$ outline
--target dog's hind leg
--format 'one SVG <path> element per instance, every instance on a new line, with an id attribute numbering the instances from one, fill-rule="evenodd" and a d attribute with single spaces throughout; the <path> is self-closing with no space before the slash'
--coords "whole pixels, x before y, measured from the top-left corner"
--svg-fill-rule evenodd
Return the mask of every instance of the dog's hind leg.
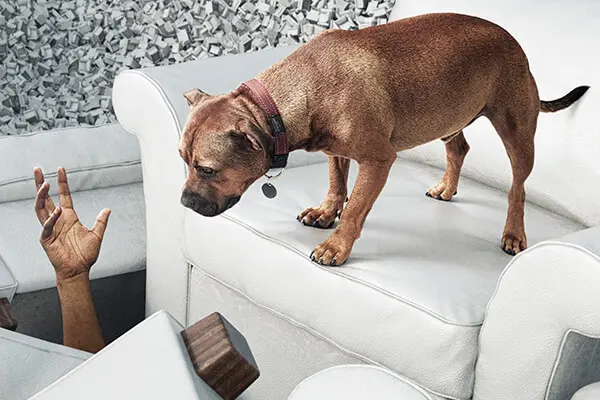
<path id="1" fill-rule="evenodd" d="M 512 185 L 508 194 L 508 212 L 505 226 L 501 242 L 502 249 L 510 255 L 514 255 L 528 248 L 524 224 L 525 182 L 532 170 L 534 163 L 534 137 L 536 129 L 539 105 L 536 100 L 529 108 L 521 106 L 519 112 L 507 111 L 492 114 L 488 116 L 502 140 L 511 163 L 513 178 Z"/>
<path id="2" fill-rule="evenodd" d="M 347 197 L 347 184 L 350 160 L 342 157 L 329 157 L 329 179 L 330 183 L 328 193 L 321 205 L 315 208 L 308 208 L 297 216 L 297 220 L 305 225 L 323 229 L 327 229 L 332 228 L 337 217 L 341 215 L 342 210 Z"/>
<path id="3" fill-rule="evenodd" d="M 446 171 L 440 183 L 427 191 L 426 195 L 439 200 L 450 201 L 457 191 L 460 174 L 464 160 L 470 148 L 461 130 L 458 133 L 452 136 L 449 140 L 445 141 L 447 164 Z"/>

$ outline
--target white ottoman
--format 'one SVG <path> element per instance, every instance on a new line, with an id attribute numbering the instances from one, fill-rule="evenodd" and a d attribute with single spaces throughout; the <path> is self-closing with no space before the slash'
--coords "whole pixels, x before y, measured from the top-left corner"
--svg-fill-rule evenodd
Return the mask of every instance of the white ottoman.
<path id="1" fill-rule="evenodd" d="M 287 400 L 361 400 L 366 399 L 389 400 L 433 400 L 434 398 L 422 389 L 407 379 L 393 373 L 380 367 L 364 365 L 343 365 L 326 369 L 307 378 L 298 385 Z"/>

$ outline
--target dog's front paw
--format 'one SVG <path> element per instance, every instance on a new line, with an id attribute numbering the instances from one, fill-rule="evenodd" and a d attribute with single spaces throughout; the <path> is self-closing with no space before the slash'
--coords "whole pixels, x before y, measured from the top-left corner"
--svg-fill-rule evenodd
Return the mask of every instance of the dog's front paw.
<path id="1" fill-rule="evenodd" d="M 311 260 L 321 265 L 334 266 L 340 266 L 346 262 L 352 249 L 352 243 L 345 240 L 341 237 L 334 234 L 324 242 L 317 246 L 310 256 Z"/>
<path id="2" fill-rule="evenodd" d="M 304 225 L 322 229 L 328 229 L 332 228 L 335 222 L 336 218 L 340 216 L 343 205 L 324 204 L 316 208 L 308 208 L 297 216 L 297 220 Z"/>
<path id="3" fill-rule="evenodd" d="M 527 248 L 527 242 L 525 233 L 517 234 L 505 232 L 502 237 L 501 247 L 506 253 L 513 256 L 519 253 Z"/>

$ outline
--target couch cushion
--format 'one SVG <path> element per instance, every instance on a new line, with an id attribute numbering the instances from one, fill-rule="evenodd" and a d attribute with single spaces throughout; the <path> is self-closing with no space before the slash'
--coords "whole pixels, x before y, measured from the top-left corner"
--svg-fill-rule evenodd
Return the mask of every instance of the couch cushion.
<path id="1" fill-rule="evenodd" d="M 260 182 L 252 186 L 238 205 L 219 218 L 205 218 L 186 209 L 184 253 L 191 264 L 254 301 L 367 361 L 384 365 L 442 395 L 465 399 L 471 397 L 478 334 L 486 306 L 502 270 L 511 259 L 499 246 L 507 209 L 507 194 L 466 179 L 461 180 L 458 196 L 451 202 L 442 202 L 427 198 L 424 194 L 428 187 L 438 182 L 444 172 L 422 164 L 398 160 L 383 192 L 373 208 L 348 263 L 340 268 L 321 267 L 307 259 L 314 246 L 326 238 L 330 232 L 306 227 L 296 222 L 295 217 L 305 207 L 317 205 L 326 193 L 328 176 L 326 163 L 289 169 L 275 182 L 280 195 L 273 200 L 266 199 L 260 191 Z M 528 239 L 531 244 L 582 229 L 581 225 L 530 204 L 525 210 Z M 351 180 L 357 175 L 354 166 L 351 171 Z"/>
<path id="2" fill-rule="evenodd" d="M 71 191 L 78 191 L 141 182 L 142 178 L 140 155 L 137 140 L 134 136 L 128 133 L 118 124 L 109 124 L 98 127 L 84 127 L 68 128 L 37 132 L 16 136 L 0 136 L 0 159 L 2 163 L 0 170 L 0 203 L 17 200 L 34 198 L 36 194 L 33 178 L 33 167 L 41 166 L 47 177 L 54 177 L 59 166 L 65 167 L 68 173 Z M 57 194 L 57 187 L 53 184 L 50 194 Z"/>
<path id="3" fill-rule="evenodd" d="M 92 354 L 64 346 L 48 342 L 4 329 L 0 329 L 0 398 L 4 400 L 20 400 L 28 398 L 49 385 L 85 361 Z"/>
<path id="4" fill-rule="evenodd" d="M 99 211 L 104 208 L 111 208 L 112 212 L 97 264 L 91 270 L 92 279 L 140 270 L 145 267 L 145 217 L 142 184 L 136 183 L 107 188 L 77 192 L 72 194 L 75 209 L 84 225 L 91 227 Z M 28 292 L 55 286 L 55 273 L 39 242 L 41 227 L 33 209 L 33 199 L 0 204 L 0 257 L 18 282 L 18 293 Z M 53 181 L 50 186 L 56 186 Z"/>

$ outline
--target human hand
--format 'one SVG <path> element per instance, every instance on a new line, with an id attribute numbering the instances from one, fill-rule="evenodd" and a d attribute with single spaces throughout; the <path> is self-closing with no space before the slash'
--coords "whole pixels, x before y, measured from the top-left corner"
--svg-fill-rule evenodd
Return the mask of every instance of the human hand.
<path id="1" fill-rule="evenodd" d="M 91 230 L 82 225 L 73 207 L 73 203 L 70 193 L 65 169 L 61 167 L 58 171 L 59 204 L 57 208 L 49 194 L 50 183 L 45 182 L 43 173 L 40 168 L 34 168 L 34 175 L 37 192 L 35 203 L 35 212 L 43 228 L 40 239 L 41 244 L 54 268 L 58 281 L 89 273 L 90 268 L 97 260 L 110 213 L 110 209 L 104 209 L 98 214 L 95 224 Z"/>

